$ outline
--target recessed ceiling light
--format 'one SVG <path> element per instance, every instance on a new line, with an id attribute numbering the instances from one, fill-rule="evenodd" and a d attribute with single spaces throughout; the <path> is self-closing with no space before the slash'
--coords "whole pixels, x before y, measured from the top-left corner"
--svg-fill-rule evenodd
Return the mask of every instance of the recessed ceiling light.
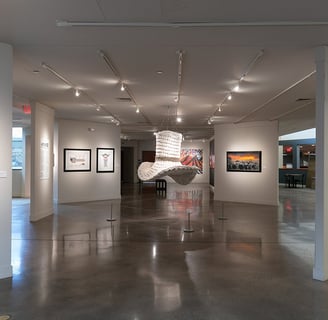
<path id="1" fill-rule="evenodd" d="M 139 113 L 140 111 L 138 107 L 136 110 L 136 113 Z"/>
<path id="2" fill-rule="evenodd" d="M 78 97 L 80 96 L 80 92 L 77 88 L 75 91 L 75 96 Z"/>
<path id="3" fill-rule="evenodd" d="M 236 85 L 233 90 L 233 91 L 238 92 L 240 88 L 239 85 Z"/>
<path id="4" fill-rule="evenodd" d="M 231 100 L 232 99 L 232 95 L 230 93 L 228 96 L 228 100 Z"/>
<path id="5" fill-rule="evenodd" d="M 162 70 L 158 70 L 155 72 L 159 75 L 162 75 L 163 73 L 163 71 Z"/>
<path id="6" fill-rule="evenodd" d="M 177 117 L 176 120 L 176 121 L 180 123 L 182 120 L 182 118 L 181 117 Z"/>

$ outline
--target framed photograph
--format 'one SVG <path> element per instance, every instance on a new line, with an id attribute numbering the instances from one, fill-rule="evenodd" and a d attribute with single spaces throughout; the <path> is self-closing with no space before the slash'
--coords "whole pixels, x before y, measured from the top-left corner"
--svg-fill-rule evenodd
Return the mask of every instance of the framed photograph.
<path id="1" fill-rule="evenodd" d="M 228 151 L 227 154 L 227 171 L 248 172 L 261 172 L 261 151 Z"/>
<path id="2" fill-rule="evenodd" d="M 65 148 L 64 151 L 64 172 L 85 171 L 91 171 L 91 149 L 71 149 Z"/>
<path id="3" fill-rule="evenodd" d="M 114 148 L 97 148 L 97 163 L 96 170 L 98 173 L 105 172 L 114 172 L 114 160 L 115 152 Z"/>

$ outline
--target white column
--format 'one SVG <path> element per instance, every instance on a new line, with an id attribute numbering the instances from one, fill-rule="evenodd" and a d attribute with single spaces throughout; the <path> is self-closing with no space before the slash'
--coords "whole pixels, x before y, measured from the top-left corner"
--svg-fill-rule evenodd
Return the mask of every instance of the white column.
<path id="1" fill-rule="evenodd" d="M 12 129 L 12 72 L 13 68 L 12 53 L 12 47 L 6 44 L 0 43 L 0 125 L 0 144 L 1 148 L 0 163 L 0 279 L 10 277 L 12 276 L 11 258 L 11 231 L 12 189 L 11 151 Z"/>
<path id="2" fill-rule="evenodd" d="M 315 220 L 315 257 L 313 273 L 313 279 L 324 281 L 328 279 L 328 144 L 328 78 L 328 47 L 321 47 L 316 49 L 316 135 L 316 197 Z"/>

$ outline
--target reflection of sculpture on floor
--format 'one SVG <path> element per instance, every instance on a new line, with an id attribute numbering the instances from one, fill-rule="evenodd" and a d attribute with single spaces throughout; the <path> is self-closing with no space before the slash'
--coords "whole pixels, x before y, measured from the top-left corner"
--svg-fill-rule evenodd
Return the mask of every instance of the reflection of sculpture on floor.
<path id="1" fill-rule="evenodd" d="M 182 140 L 182 135 L 183 134 L 166 130 L 157 133 L 156 138 L 156 153 L 155 162 L 142 162 L 138 169 L 138 177 L 143 181 L 153 181 L 166 176 L 170 177 L 180 184 L 185 185 L 191 182 L 195 176 L 199 168 L 195 166 L 190 166 L 182 165 L 180 161 L 181 144 Z"/>

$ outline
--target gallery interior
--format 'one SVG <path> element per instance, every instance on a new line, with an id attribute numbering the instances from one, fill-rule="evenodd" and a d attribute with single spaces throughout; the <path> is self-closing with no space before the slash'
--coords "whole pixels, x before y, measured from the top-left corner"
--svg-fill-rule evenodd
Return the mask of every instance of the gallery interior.
<path id="1" fill-rule="evenodd" d="M 280 0 L 266 5 L 255 3 L 181 0 L 105 1 L 30 1 L 4 0 L 0 7 L 0 319 L 116 319 L 120 320 L 169 319 L 327 319 L 328 271 L 328 173 L 326 169 L 328 130 L 328 7 L 322 1 L 284 3 Z"/>

